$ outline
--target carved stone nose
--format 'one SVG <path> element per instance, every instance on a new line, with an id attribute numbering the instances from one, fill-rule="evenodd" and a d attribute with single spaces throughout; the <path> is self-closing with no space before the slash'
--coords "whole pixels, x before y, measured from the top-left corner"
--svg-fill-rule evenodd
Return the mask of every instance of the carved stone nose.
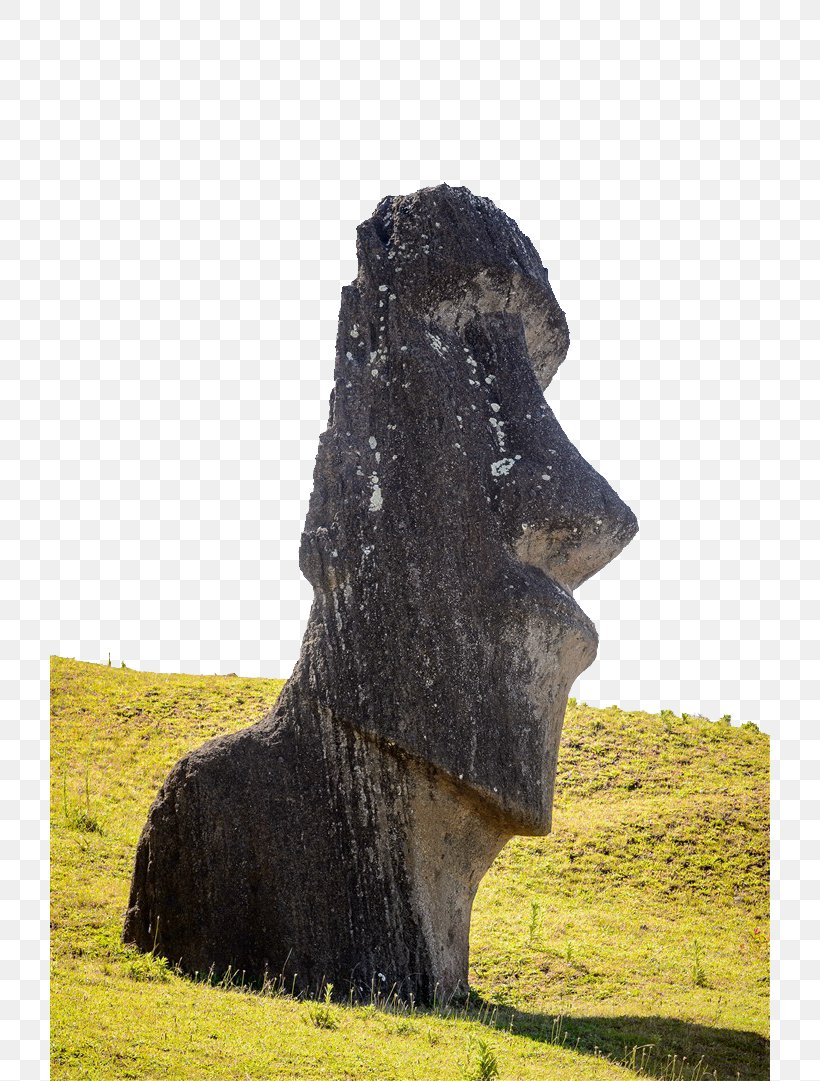
<path id="1" fill-rule="evenodd" d="M 511 545 L 517 559 L 541 570 L 570 593 L 616 557 L 637 533 L 638 525 L 635 515 L 608 483 L 583 457 L 569 441 L 549 407 L 541 402 L 537 416 L 532 417 L 529 438 L 523 443 L 521 460 L 517 464 L 518 501 L 505 507 Z"/>
<path id="2" fill-rule="evenodd" d="M 638 528 L 636 516 L 598 473 L 588 465 L 583 488 L 577 485 L 577 476 L 565 475 L 557 468 L 539 478 L 544 486 L 550 486 L 550 500 L 544 504 L 542 515 L 533 510 L 521 525 L 521 533 L 512 543 L 516 556 L 521 562 L 537 567 L 570 592 L 597 573 L 620 553 L 635 535 Z"/>
<path id="3" fill-rule="evenodd" d="M 544 331 L 540 337 L 531 329 L 559 323 L 545 286 L 540 294 L 532 284 L 527 291 L 509 289 L 512 299 L 529 299 L 534 307 L 531 313 L 507 310 L 475 311 L 462 327 L 466 363 L 472 366 L 472 385 L 481 389 L 491 388 L 482 404 L 488 453 L 495 459 L 489 463 L 491 500 L 508 544 L 519 561 L 540 569 L 569 593 L 612 561 L 638 532 L 636 516 L 600 474 L 584 458 L 567 437 L 542 394 L 550 371 L 535 372 L 532 355 L 534 345 L 546 355 L 550 340 Z M 554 353 L 560 361 L 564 352 Z"/>

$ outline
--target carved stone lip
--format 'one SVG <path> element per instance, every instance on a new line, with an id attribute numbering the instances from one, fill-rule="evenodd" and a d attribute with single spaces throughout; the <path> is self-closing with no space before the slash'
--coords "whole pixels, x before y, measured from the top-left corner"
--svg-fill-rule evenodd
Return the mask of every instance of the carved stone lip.
<path id="1" fill-rule="evenodd" d="M 571 589 L 554 576 L 544 572 L 546 576 L 552 583 L 567 599 L 571 606 L 573 614 L 577 616 L 577 625 L 579 629 L 586 634 L 592 635 L 597 640 L 597 631 L 589 616 L 580 605 L 575 598 Z"/>
<path id="2" fill-rule="evenodd" d="M 575 598 L 570 588 L 556 576 L 537 564 L 514 557 L 518 567 L 527 577 L 531 587 L 529 594 L 535 598 L 541 597 L 543 602 L 539 605 L 538 618 L 546 625 L 561 625 L 567 629 L 572 629 L 597 650 L 598 640 L 598 633 L 594 623 Z"/>

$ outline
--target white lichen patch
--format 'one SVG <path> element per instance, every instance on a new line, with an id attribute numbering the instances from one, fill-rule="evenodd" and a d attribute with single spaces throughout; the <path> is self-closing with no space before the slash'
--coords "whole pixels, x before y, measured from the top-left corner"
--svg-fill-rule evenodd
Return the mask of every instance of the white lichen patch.
<path id="1" fill-rule="evenodd" d="M 541 479 L 546 481 L 550 481 L 551 479 L 550 475 L 545 473 L 541 475 Z"/>
<path id="2" fill-rule="evenodd" d="M 355 323 L 350 332 L 350 336 L 355 339 L 359 337 L 358 327 Z"/>
<path id="3" fill-rule="evenodd" d="M 491 472 L 494 477 L 500 477 L 508 474 L 515 464 L 515 459 L 511 458 L 503 458 L 491 464 Z"/>
<path id="4" fill-rule="evenodd" d="M 495 402 L 491 402 L 490 404 L 491 408 L 494 412 L 498 412 L 500 409 L 500 404 Z"/>
<path id="5" fill-rule="evenodd" d="M 346 354 L 346 358 L 350 361 L 354 361 L 354 356 L 349 350 Z"/>
<path id="6" fill-rule="evenodd" d="M 506 448 L 505 434 L 503 428 L 505 422 L 497 419 L 496 417 L 489 417 L 489 424 L 493 427 L 496 438 L 498 444 L 499 450 L 503 452 Z"/>
<path id="7" fill-rule="evenodd" d="M 375 437 L 371 435 L 368 441 L 371 449 L 375 449 L 377 445 L 377 441 Z"/>
<path id="8" fill-rule="evenodd" d="M 431 344 L 435 350 L 440 356 L 444 357 L 445 353 L 445 347 L 440 338 L 436 335 L 428 331 L 426 335 Z"/>
<path id="9" fill-rule="evenodd" d="M 380 292 L 386 292 L 388 288 L 386 284 L 380 284 L 378 288 Z"/>
<path id="10" fill-rule="evenodd" d="M 373 472 L 370 476 L 369 480 L 372 490 L 369 505 L 369 510 L 374 512 L 382 509 L 383 502 L 382 493 L 379 484 L 379 477 L 377 473 Z"/>

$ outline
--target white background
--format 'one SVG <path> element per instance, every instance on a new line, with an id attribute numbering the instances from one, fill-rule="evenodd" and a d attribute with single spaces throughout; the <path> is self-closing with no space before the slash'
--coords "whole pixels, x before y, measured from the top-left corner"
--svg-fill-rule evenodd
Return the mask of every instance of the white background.
<path id="1" fill-rule="evenodd" d="M 571 439 L 637 512 L 642 532 L 622 556 L 577 593 L 601 633 L 600 657 L 572 692 L 589 703 L 683 711 L 758 723 L 775 737 L 776 791 L 779 918 L 778 1078 L 815 1078 L 812 1045 L 798 1046 L 799 978 L 815 975 L 815 948 L 802 946 L 796 869 L 809 867 L 818 828 L 799 816 L 818 742 L 799 725 L 816 718 L 817 588 L 816 444 L 817 270 L 817 25 L 797 3 L 542 4 L 509 0 L 476 4 L 399 3 L 382 19 L 376 3 L 300 3 L 298 20 L 279 19 L 277 4 L 72 3 L 4 5 L 0 33 L 0 230 L 0 401 L 3 690 L 9 707 L 4 784 L 21 808 L 21 827 L 2 842 L 11 886 L 0 903 L 23 933 L 6 947 L 11 976 L 0 1021 L 14 1077 L 39 1077 L 45 1057 L 42 881 L 47 871 L 45 809 L 47 656 L 52 653 L 149 669 L 287 676 L 297 655 L 311 593 L 298 572 L 297 553 L 318 436 L 326 418 L 340 286 L 355 277 L 355 227 L 382 197 L 445 181 L 493 199 L 534 240 L 569 322 L 573 345 L 547 396 Z"/>

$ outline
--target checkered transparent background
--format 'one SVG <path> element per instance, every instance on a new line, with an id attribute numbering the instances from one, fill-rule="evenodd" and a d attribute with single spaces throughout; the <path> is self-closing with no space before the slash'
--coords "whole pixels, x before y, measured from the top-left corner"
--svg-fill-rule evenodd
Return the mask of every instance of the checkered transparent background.
<path id="1" fill-rule="evenodd" d="M 2 920 L 5 934 L 0 1047 L 10 1077 L 35 1078 L 46 1070 L 47 656 L 52 653 L 148 669 L 287 675 L 297 655 L 311 595 L 296 562 L 318 435 L 326 418 L 340 286 L 355 275 L 355 228 L 381 198 L 445 180 L 494 199 L 534 240 L 570 323 L 573 345 L 548 397 L 571 438 L 637 512 L 642 533 L 620 558 L 578 593 L 602 634 L 598 661 L 575 685 L 580 699 L 754 720 L 774 736 L 778 916 L 775 1076 L 816 1079 L 820 1046 L 800 1024 L 817 1019 L 819 890 L 797 881 L 818 866 L 813 732 L 800 726 L 815 717 L 817 636 L 815 456 L 817 303 L 817 29 L 809 3 L 540 3 L 528 0 L 455 4 L 400 3 L 382 20 L 378 3 L 299 3 L 300 19 L 277 19 L 277 4 L 6 2 L 0 18 L 0 279 L 2 663 L 5 706 Z"/>

